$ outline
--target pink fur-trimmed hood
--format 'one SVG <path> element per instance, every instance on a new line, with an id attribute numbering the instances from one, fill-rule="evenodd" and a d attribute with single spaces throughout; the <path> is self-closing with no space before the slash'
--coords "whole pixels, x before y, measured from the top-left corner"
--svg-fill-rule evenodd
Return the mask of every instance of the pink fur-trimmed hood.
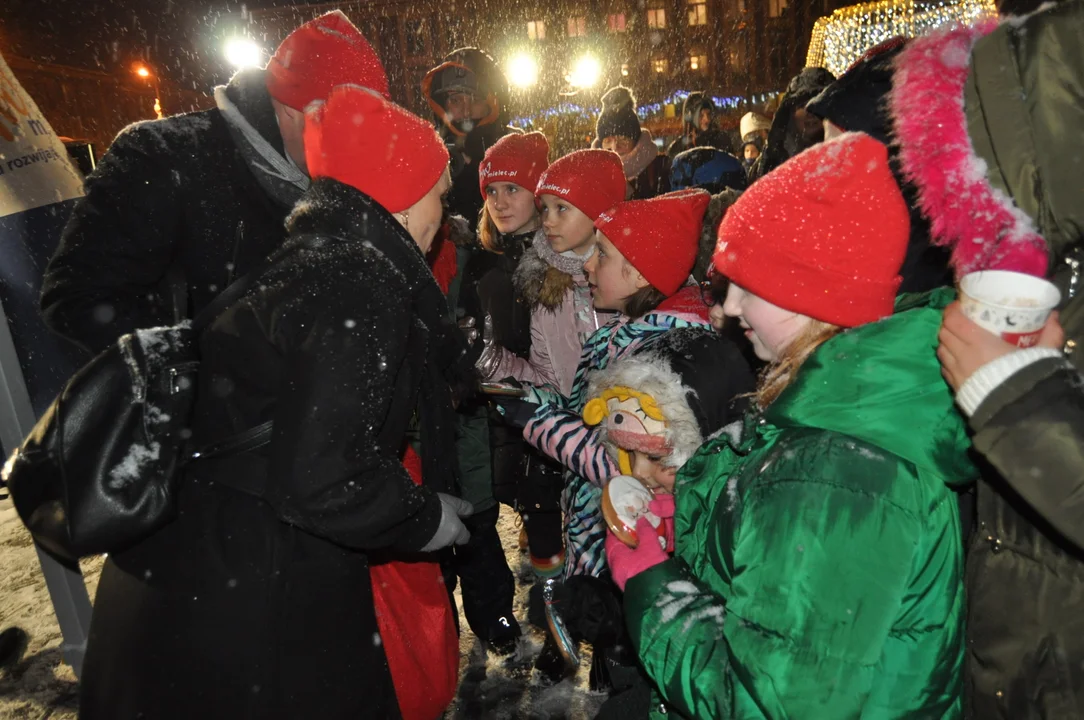
<path id="1" fill-rule="evenodd" d="M 911 42 L 896 60 L 893 88 L 887 102 L 893 120 L 903 174 L 918 187 L 918 204 L 931 223 L 931 233 L 934 244 L 952 247 L 952 263 L 958 277 L 977 270 L 1000 269 L 1045 276 L 1048 264 L 1048 246 L 1029 217 L 1002 191 L 990 185 L 986 178 L 987 163 L 976 154 L 968 134 L 964 103 L 964 89 L 969 73 L 971 51 L 977 41 L 998 27 L 993 20 L 969 27 L 940 30 Z"/>

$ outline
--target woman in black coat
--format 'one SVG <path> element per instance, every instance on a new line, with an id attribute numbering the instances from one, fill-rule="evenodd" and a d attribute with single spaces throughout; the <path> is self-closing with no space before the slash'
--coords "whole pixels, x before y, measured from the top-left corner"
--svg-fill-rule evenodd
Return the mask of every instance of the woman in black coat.
<path id="1" fill-rule="evenodd" d="M 287 222 L 288 239 L 257 286 L 216 320 L 201 337 L 202 362 L 192 432 L 196 447 L 273 420 L 271 443 L 257 451 L 193 463 L 180 489 L 177 520 L 137 546 L 110 558 L 101 578 L 82 679 L 81 717 L 89 720 L 143 718 L 398 718 L 400 713 L 374 611 L 369 565 L 375 557 L 407 558 L 466 541 L 468 534 L 458 515 L 469 515 L 470 506 L 449 495 L 456 483 L 451 386 L 470 377 L 461 340 L 423 256 L 441 220 L 441 196 L 448 190 L 447 153 L 429 124 L 361 88 L 334 89 L 325 108 L 310 113 L 306 137 L 308 164 L 316 179 Z M 424 485 L 415 485 L 400 462 L 414 427 L 419 429 Z M 396 158 L 396 144 L 411 155 L 409 165 Z"/>

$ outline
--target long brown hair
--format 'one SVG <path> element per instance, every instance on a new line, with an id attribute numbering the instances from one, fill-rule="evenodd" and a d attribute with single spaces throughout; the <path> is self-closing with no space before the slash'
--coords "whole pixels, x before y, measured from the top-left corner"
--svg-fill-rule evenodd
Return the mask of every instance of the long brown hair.
<path id="1" fill-rule="evenodd" d="M 488 208 L 488 204 L 484 203 L 478 226 L 478 236 L 480 243 L 485 250 L 499 254 L 503 252 L 503 248 L 500 241 L 500 234 L 495 225 L 492 219 Z"/>
<path id="2" fill-rule="evenodd" d="M 842 327 L 815 320 L 811 320 L 807 326 L 780 354 L 779 358 L 767 367 L 761 376 L 755 396 L 758 407 L 763 411 L 793 382 L 800 368 L 813 352 L 823 344 L 843 331 Z"/>

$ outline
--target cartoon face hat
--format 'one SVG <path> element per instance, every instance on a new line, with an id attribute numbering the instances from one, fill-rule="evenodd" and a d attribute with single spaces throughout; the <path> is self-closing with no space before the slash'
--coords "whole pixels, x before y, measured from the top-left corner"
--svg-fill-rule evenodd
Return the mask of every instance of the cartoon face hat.
<path id="1" fill-rule="evenodd" d="M 630 450 L 661 458 L 663 465 L 677 469 L 684 465 L 702 443 L 742 415 L 748 402 L 744 395 L 753 391 L 755 384 L 753 373 L 733 342 L 706 328 L 684 328 L 662 333 L 603 370 L 593 373 L 589 379 L 588 400 L 583 412 L 585 424 L 599 428 L 602 442 L 617 463 L 622 474 L 632 474 Z"/>

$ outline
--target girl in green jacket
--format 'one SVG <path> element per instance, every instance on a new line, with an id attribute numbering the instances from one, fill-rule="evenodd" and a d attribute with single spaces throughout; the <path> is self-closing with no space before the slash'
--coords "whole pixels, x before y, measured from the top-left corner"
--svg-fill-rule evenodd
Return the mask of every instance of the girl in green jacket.
<path id="1" fill-rule="evenodd" d="M 966 455 L 968 440 L 935 356 L 941 309 L 951 300 L 951 291 L 896 298 L 909 230 L 907 208 L 890 173 L 885 146 L 862 134 L 847 134 L 802 153 L 757 183 L 731 208 L 721 226 L 714 264 L 732 283 L 724 309 L 741 323 L 758 356 L 769 362 L 740 436 L 724 434 L 705 443 L 676 475 L 675 556 L 669 560 L 648 542 L 633 549 L 609 539 L 606 550 L 614 578 L 625 590 L 624 603 L 631 639 L 645 668 L 663 695 L 657 716 L 701 718 L 961 718 L 963 638 L 962 539 L 953 486 L 975 475 Z"/>

